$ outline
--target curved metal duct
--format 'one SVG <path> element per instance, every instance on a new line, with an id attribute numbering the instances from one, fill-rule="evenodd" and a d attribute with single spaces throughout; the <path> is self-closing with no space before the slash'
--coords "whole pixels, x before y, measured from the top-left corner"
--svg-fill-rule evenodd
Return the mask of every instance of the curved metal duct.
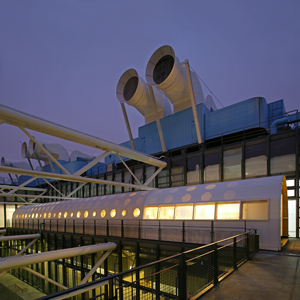
<path id="1" fill-rule="evenodd" d="M 86 161 L 85 162 L 94 160 L 97 156 L 95 155 L 88 154 L 80 151 L 78 150 L 74 150 L 70 155 L 70 159 L 71 163 L 73 161 L 77 161 L 78 159 L 82 161 Z"/>
<path id="2" fill-rule="evenodd" d="M 191 103 L 185 67 L 175 55 L 175 53 L 171 46 L 165 45 L 155 51 L 149 60 L 146 69 L 146 79 L 149 84 L 163 91 L 170 100 L 174 107 L 174 113 L 185 109 L 191 107 Z M 204 98 L 201 85 L 195 73 L 196 72 L 191 72 L 191 78 L 196 101 L 196 104 L 204 103 Z"/>
<path id="3" fill-rule="evenodd" d="M 133 69 L 129 69 L 122 74 L 117 85 L 116 93 L 118 100 L 122 103 L 126 103 L 136 108 L 145 118 L 145 124 L 155 121 L 154 111 L 151 105 L 149 90 L 147 85 L 143 79 L 138 75 L 137 71 Z M 158 112 L 160 118 L 165 117 L 172 114 L 172 109 L 169 101 L 166 96 L 154 88 L 153 91 L 155 99 Z"/>
<path id="4" fill-rule="evenodd" d="M 40 141 L 39 139 L 39 141 L 43 146 L 55 159 L 60 160 L 69 161 L 69 155 L 66 149 L 61 145 L 57 143 L 45 143 L 44 141 Z M 46 156 L 42 150 L 31 140 L 29 142 L 29 154 L 32 155 L 36 155 L 40 157 Z"/>
<path id="5" fill-rule="evenodd" d="M 211 95 L 207 95 L 205 99 L 205 105 L 210 111 L 214 111 L 218 109 L 217 108 L 215 103 Z"/>
<path id="6" fill-rule="evenodd" d="M 31 159 L 31 158 L 35 159 L 39 159 L 45 162 L 45 164 L 49 163 L 49 158 L 45 155 L 38 155 L 29 152 L 28 147 L 26 142 L 23 142 L 21 149 L 21 155 L 23 159 L 27 158 Z"/>
<path id="7" fill-rule="evenodd" d="M 4 166 L 18 168 L 22 169 L 31 170 L 31 169 L 28 163 L 24 162 L 23 162 L 12 160 L 5 159 L 3 156 L 1 159 L 1 166 Z"/>

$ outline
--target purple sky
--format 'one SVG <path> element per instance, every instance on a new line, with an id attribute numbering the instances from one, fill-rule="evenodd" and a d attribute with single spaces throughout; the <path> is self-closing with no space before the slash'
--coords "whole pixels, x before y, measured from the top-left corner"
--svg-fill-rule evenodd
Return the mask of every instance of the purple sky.
<path id="1" fill-rule="evenodd" d="M 151 55 L 158 47 L 168 44 L 174 48 L 177 57 L 182 61 L 188 58 L 193 68 L 225 106 L 256 96 L 266 97 L 268 103 L 284 98 L 287 111 L 300 108 L 299 102 L 300 88 L 299 76 L 300 64 L 300 0 L 259 0 L 245 1 L 241 0 L 161 1 L 73 1 L 50 0 L 46 1 L 2 0 L 0 4 L 0 103 L 119 144 L 128 138 L 120 106 L 115 93 L 117 83 L 123 72 L 130 68 L 135 68 L 141 77 L 145 78 L 145 68 Z M 17 127 L 4 124 L 0 126 L 0 157 L 20 160 L 21 142 L 29 140 Z M 143 124 L 143 118 L 135 109 L 126 106 L 134 136 L 137 136 L 137 128 Z M 86 151 L 93 154 L 97 153 L 96 149 L 86 148 L 70 143 L 61 142 L 71 151 L 77 149 Z M 34 135 L 48 141 L 54 141 L 51 136 Z M 209 91 L 203 86 L 205 96 Z"/>

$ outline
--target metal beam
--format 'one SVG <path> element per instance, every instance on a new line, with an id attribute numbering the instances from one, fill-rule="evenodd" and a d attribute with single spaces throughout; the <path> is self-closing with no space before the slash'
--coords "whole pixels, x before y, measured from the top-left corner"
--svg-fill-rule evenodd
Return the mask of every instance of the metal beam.
<path id="1" fill-rule="evenodd" d="M 25 113 L 0 104 L 0 119 L 4 120 L 7 123 L 15 126 L 22 127 L 43 133 L 67 140 L 77 143 L 106 151 L 110 151 L 114 154 L 118 153 L 123 156 L 135 160 L 152 165 L 159 167 L 165 167 L 166 163 L 161 161 L 154 157 L 128 148 L 111 142 L 106 141 L 97 137 L 92 136 L 69 128 L 34 116 Z"/>
<path id="2" fill-rule="evenodd" d="M 135 150 L 135 147 L 133 139 L 132 133 L 129 122 L 126 110 L 124 103 L 120 103 L 121 105 L 122 110 L 123 114 L 127 129 L 131 144 L 133 150 Z"/>
<path id="3" fill-rule="evenodd" d="M 34 239 L 36 239 L 40 237 L 40 234 L 36 233 L 38 234 L 19 235 L 9 236 L 0 237 L 0 242 L 6 241 L 17 240 Z"/>
<path id="4" fill-rule="evenodd" d="M 53 199 L 68 200 L 72 200 L 77 199 L 77 198 L 66 196 L 61 197 L 55 196 L 45 196 L 41 194 L 42 195 L 38 195 L 20 194 L 9 194 L 1 192 L 0 195 L 1 196 L 9 198 L 13 197 L 13 198 L 17 197 L 34 198 Z M 12 202 L 6 202 L 5 203 L 9 204 Z M 25 203 L 28 203 L 25 201 L 24 199 Z M 20 203 L 22 203 L 21 201 Z M 31 203 L 30 201 L 29 203 Z"/>
<path id="5" fill-rule="evenodd" d="M 83 177 L 79 176 L 63 174 L 51 173 L 21 169 L 9 167 L 5 167 L 1 166 L 0 168 L 0 172 L 5 173 L 9 173 L 23 175 L 34 176 L 40 178 L 46 177 L 47 178 L 53 178 L 51 179 L 70 181 L 81 182 L 90 183 L 88 182 L 107 185 L 111 185 L 120 186 L 139 189 L 152 190 L 156 188 L 154 188 L 148 187 L 144 185 L 139 185 L 116 182 L 92 178 Z"/>
<path id="6" fill-rule="evenodd" d="M 30 254 L 24 256 L 16 257 L 9 257 L 0 259 L 0 270 L 6 270 L 23 267 L 29 265 L 38 263 L 66 258 L 82 255 L 86 255 L 102 251 L 114 250 L 118 245 L 114 243 L 110 242 L 108 243 L 98 244 L 86 246 L 70 248 L 53 251 L 44 252 L 40 253 Z"/>
<path id="7" fill-rule="evenodd" d="M 191 78 L 189 65 L 189 61 L 185 59 L 184 63 L 187 76 L 188 85 L 191 103 L 192 105 L 193 114 L 195 123 L 196 130 L 198 142 L 200 145 L 202 142 L 201 132 L 200 130 L 198 116 L 196 106 L 195 98 L 194 94 L 193 89 Z"/>
<path id="8" fill-rule="evenodd" d="M 38 188 L 28 187 L 22 187 L 21 190 L 30 191 L 36 191 L 43 192 L 47 192 L 47 189 Z M 17 186 L 12 186 L 0 185 L 0 189 L 15 189 L 16 187 Z"/>
<path id="9" fill-rule="evenodd" d="M 151 105 L 154 112 L 155 117 L 158 130 L 160 140 L 163 152 L 166 152 L 167 150 L 166 148 L 161 125 L 160 120 L 157 109 L 155 98 L 153 91 L 153 87 L 152 86 L 148 84 Z"/>

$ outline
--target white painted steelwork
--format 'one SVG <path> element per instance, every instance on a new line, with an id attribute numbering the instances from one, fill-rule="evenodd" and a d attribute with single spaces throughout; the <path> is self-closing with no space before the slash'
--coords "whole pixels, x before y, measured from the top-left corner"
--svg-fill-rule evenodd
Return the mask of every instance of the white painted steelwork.
<path id="1" fill-rule="evenodd" d="M 184 65 L 180 62 L 171 46 L 165 45 L 155 51 L 149 60 L 146 69 L 146 79 L 147 83 L 163 91 L 170 100 L 174 107 L 174 113 L 178 112 L 187 108 L 191 107 L 190 95 L 188 85 L 188 80 Z M 191 79 L 196 100 L 196 104 L 204 103 L 204 97 L 201 85 L 195 73 L 191 71 Z"/>
<path id="2" fill-rule="evenodd" d="M 41 237 L 39 236 L 41 235 L 37 233 L 37 234 L 20 235 L 8 236 L 0 237 L 0 242 L 6 241 L 17 240 L 34 239 Z"/>
<path id="3" fill-rule="evenodd" d="M 143 185 L 128 184 L 124 183 L 104 180 L 92 178 L 84 177 L 73 175 L 64 174 L 50 173 L 38 171 L 27 170 L 5 167 L 0 167 L 0 172 L 5 173 L 33 176 L 40 178 L 47 178 L 61 180 L 79 182 L 89 183 L 89 182 L 93 183 L 111 185 L 128 187 L 132 188 L 148 190 L 152 190 L 156 188 L 154 188 L 145 186 L 145 184 Z"/>
<path id="4" fill-rule="evenodd" d="M 77 247 L 64 249 L 33 254 L 29 254 L 25 256 L 15 257 L 9 257 L 0 259 L 0 270 L 7 270 L 16 268 L 23 267 L 33 264 L 49 261 L 67 258 L 82 255 L 86 255 L 102 251 L 110 251 L 114 250 L 118 246 L 114 243 L 110 242 L 108 243 L 98 244 L 86 246 Z"/>
<path id="5" fill-rule="evenodd" d="M 122 156 L 135 160 L 159 167 L 164 167 L 167 165 L 166 162 L 161 161 L 149 155 L 144 154 L 122 146 L 104 140 L 69 128 L 25 113 L 0 104 L 0 119 L 4 120 L 8 124 L 14 125 L 20 128 L 25 128 L 47 134 L 77 143 L 106 151 L 110 151 L 115 154 L 117 153 Z"/>
<path id="6" fill-rule="evenodd" d="M 131 106 L 135 107 L 145 118 L 145 124 L 155 121 L 155 116 L 153 108 L 151 104 L 149 92 L 147 84 L 144 81 L 138 74 L 136 70 L 132 69 L 129 69 L 122 74 L 117 85 L 116 95 L 118 100 L 122 103 L 126 103 Z M 154 88 L 153 92 L 154 94 L 158 113 L 160 118 L 168 116 L 172 113 L 172 109 L 169 101 L 165 95 Z"/>

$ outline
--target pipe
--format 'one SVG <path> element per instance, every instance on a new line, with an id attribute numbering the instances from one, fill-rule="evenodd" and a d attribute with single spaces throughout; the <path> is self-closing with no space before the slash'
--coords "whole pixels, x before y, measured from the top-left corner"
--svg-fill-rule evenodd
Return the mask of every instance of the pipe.
<path id="1" fill-rule="evenodd" d="M 93 155 L 82 152 L 78 150 L 75 150 L 71 152 L 70 157 L 70 161 L 76 161 L 80 160 L 81 161 L 88 162 L 93 160 L 98 157 L 96 156 L 98 155 Z"/>
<path id="2" fill-rule="evenodd" d="M 126 103 L 131 106 L 135 107 L 145 118 L 145 124 L 147 124 L 155 121 L 155 116 L 153 108 L 151 104 L 149 90 L 147 85 L 143 79 L 138 75 L 137 71 L 133 69 L 129 69 L 123 73 L 118 82 L 116 92 L 117 98 L 120 103 Z M 153 92 L 155 97 L 156 104 L 158 112 L 160 118 L 165 117 L 172 114 L 172 109 L 169 101 L 165 95 L 160 92 L 155 88 Z"/>
<path id="3" fill-rule="evenodd" d="M 34 153 L 30 153 L 28 149 L 27 143 L 25 142 L 23 142 L 21 148 L 21 155 L 23 159 L 27 158 L 28 159 L 41 159 L 39 160 L 45 161 L 46 164 L 49 163 L 49 158 L 45 155 L 37 155 Z"/>
<path id="4" fill-rule="evenodd" d="M 300 122 L 300 113 L 297 112 L 297 113 L 290 115 L 289 116 L 278 119 L 273 122 L 270 127 L 270 133 L 273 134 L 277 133 L 277 126 L 280 125 L 287 123 Z"/>
<path id="5" fill-rule="evenodd" d="M 0 237 L 0 242 L 6 241 L 17 240 L 34 239 L 41 237 L 39 236 L 41 235 L 37 233 L 37 234 L 20 235 L 8 236 Z"/>
<path id="6" fill-rule="evenodd" d="M 171 46 L 165 45 L 155 51 L 149 60 L 146 69 L 146 80 L 148 84 L 154 86 L 163 91 L 170 100 L 174 107 L 174 113 L 178 112 L 187 108 L 191 107 L 189 90 L 187 76 L 184 65 L 181 64 L 174 51 Z M 191 77 L 196 100 L 196 104 L 204 103 L 204 97 L 201 85 L 195 72 L 191 72 Z"/>
<path id="7" fill-rule="evenodd" d="M 152 165 L 159 167 L 164 167 L 167 165 L 166 162 L 161 161 L 151 156 L 104 140 L 69 128 L 31 115 L 25 113 L 0 104 L 0 118 L 3 119 L 7 123 L 16 126 L 24 126 L 25 128 L 40 132 L 54 136 L 84 145 L 99 149 L 106 151 L 110 151 L 118 153 L 122 156 Z"/>
<path id="8" fill-rule="evenodd" d="M 117 244 L 111 242 L 107 243 L 86 246 L 70 248 L 53 251 L 43 252 L 41 253 L 29 254 L 25 256 L 17 257 L 12 257 L 4 258 L 0 259 L 0 270 L 4 270 L 17 268 L 43 262 L 67 258 L 82 255 L 86 255 L 102 251 L 113 250 L 117 248 Z"/>

